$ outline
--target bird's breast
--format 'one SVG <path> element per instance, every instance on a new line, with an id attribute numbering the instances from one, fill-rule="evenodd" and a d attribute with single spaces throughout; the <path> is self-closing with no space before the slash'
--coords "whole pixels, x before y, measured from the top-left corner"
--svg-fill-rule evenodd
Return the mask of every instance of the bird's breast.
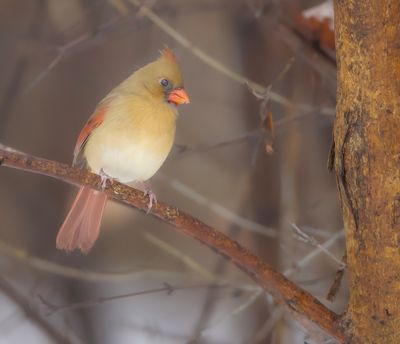
<path id="1" fill-rule="evenodd" d="M 102 170 L 111 177 L 123 182 L 143 181 L 152 177 L 161 166 L 167 157 L 172 147 L 175 135 L 176 121 L 176 115 L 167 108 L 158 109 L 153 106 L 148 108 L 136 106 L 136 112 L 130 114 L 123 106 L 113 112 L 90 136 L 86 145 L 84 153 L 87 163 L 93 172 L 98 173 Z"/>

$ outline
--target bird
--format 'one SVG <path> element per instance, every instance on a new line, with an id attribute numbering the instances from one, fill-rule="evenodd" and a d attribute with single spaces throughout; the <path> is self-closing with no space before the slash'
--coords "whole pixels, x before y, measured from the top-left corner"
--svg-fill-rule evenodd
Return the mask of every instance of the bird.
<path id="1" fill-rule="evenodd" d="M 156 60 L 137 70 L 125 80 L 109 92 L 99 103 L 78 136 L 74 151 L 73 166 L 87 169 L 101 176 L 103 191 L 107 181 L 117 180 L 122 183 L 140 182 L 145 188 L 145 193 L 149 195 L 149 210 L 156 201 L 155 195 L 148 186 L 148 181 L 159 169 L 167 157 L 174 142 L 179 105 L 191 103 L 189 97 L 185 89 L 181 69 L 175 53 L 166 46 Z M 56 239 L 56 248 L 68 252 L 78 250 L 86 254 L 92 249 L 99 235 L 102 217 L 108 196 L 103 192 L 95 190 L 87 186 L 81 186 L 69 212 L 58 232 Z"/>

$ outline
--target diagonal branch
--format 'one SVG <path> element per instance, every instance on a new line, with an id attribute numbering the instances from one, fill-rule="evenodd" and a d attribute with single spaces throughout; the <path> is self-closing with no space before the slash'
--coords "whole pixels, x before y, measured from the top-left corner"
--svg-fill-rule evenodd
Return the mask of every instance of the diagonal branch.
<path id="1" fill-rule="evenodd" d="M 267 88 L 260 84 L 243 76 L 229 68 L 219 61 L 215 59 L 194 44 L 187 38 L 171 26 L 161 18 L 149 7 L 144 4 L 139 0 L 129 0 L 129 2 L 135 6 L 139 10 L 139 14 L 144 16 L 165 33 L 171 37 L 182 46 L 189 50 L 189 51 L 203 62 L 220 73 L 237 82 L 248 87 L 253 91 L 260 94 L 266 94 Z M 271 91 L 269 93 L 270 99 L 285 106 L 292 107 L 292 103 L 282 95 Z M 116 7 L 119 12 L 124 15 L 128 15 L 128 9 L 123 9 L 124 4 L 122 1 L 115 1 L 111 1 L 111 4 Z M 119 3 L 120 7 L 115 6 L 117 2 Z"/>
<path id="2" fill-rule="evenodd" d="M 340 317 L 320 303 L 317 299 L 275 270 L 269 265 L 227 236 L 188 214 L 163 202 L 160 202 L 150 210 L 152 215 L 171 225 L 181 232 L 199 241 L 228 259 L 249 276 L 259 285 L 273 296 L 277 302 L 291 312 L 303 316 L 343 343 L 345 342 L 345 334 L 338 324 Z M 0 145 L 0 164 L 9 167 L 52 177 L 68 183 L 86 185 L 98 190 L 101 190 L 101 178 L 93 173 L 53 161 L 19 153 Z M 115 181 L 104 190 L 109 197 L 120 202 L 143 211 L 147 211 L 148 197 L 140 191 Z"/>

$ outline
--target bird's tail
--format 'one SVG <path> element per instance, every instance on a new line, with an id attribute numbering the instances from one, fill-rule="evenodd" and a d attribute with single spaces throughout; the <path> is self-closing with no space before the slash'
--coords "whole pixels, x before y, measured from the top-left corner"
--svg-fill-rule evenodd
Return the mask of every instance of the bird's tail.
<path id="1" fill-rule="evenodd" d="M 93 246 L 99 235 L 101 221 L 107 198 L 106 194 L 92 189 L 83 185 L 80 189 L 68 214 L 57 235 L 56 242 L 56 248 L 69 252 L 78 249 L 87 254 Z"/>

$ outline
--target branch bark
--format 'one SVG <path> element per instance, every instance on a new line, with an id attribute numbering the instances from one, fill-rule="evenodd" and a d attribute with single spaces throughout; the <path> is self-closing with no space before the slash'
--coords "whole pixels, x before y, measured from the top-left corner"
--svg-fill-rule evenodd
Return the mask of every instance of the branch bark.
<path id="1" fill-rule="evenodd" d="M 351 295 L 347 315 L 351 337 L 350 343 L 377 343 L 394 344 L 400 343 L 400 234 L 400 97 L 400 17 L 400 1 L 382 0 L 350 1 L 338 0 L 335 4 L 335 23 L 338 69 L 338 93 L 337 116 L 334 131 L 335 158 L 334 164 L 342 205 L 346 233 L 347 259 L 350 276 Z"/>
<path id="2" fill-rule="evenodd" d="M 345 343 L 345 336 L 339 324 L 340 317 L 320 303 L 316 298 L 296 285 L 259 258 L 222 233 L 176 208 L 160 201 L 151 211 L 152 215 L 170 224 L 181 232 L 194 238 L 228 259 L 254 280 L 259 285 L 273 296 L 277 302 L 288 310 L 304 317 L 315 324 L 342 343 Z M 49 176 L 69 183 L 86 185 L 99 190 L 101 189 L 101 181 L 100 177 L 87 171 L 74 168 L 64 164 L 19 153 L 9 149 L 0 149 L 0 163 L 4 166 Z M 147 211 L 148 198 L 140 191 L 115 181 L 104 190 L 110 198 L 143 211 Z"/>

